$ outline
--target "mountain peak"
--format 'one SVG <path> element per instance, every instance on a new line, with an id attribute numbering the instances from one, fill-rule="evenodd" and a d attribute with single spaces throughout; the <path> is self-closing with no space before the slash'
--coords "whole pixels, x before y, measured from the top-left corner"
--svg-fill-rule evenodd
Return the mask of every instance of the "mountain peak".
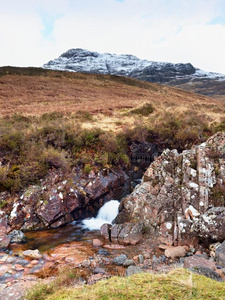
<path id="1" fill-rule="evenodd" d="M 189 89 L 189 85 L 198 82 L 209 80 L 213 80 L 219 82 L 225 82 L 225 75 L 210 72 L 206 72 L 196 68 L 190 63 L 177 63 L 175 64 L 167 62 L 157 62 L 145 60 L 142 60 L 135 56 L 130 54 L 119 55 L 107 53 L 102 54 L 79 48 L 70 49 L 64 53 L 58 58 L 50 61 L 43 66 L 43 68 L 57 70 L 78 72 L 95 73 L 107 74 L 114 75 L 131 77 L 142 80 L 155 83 L 160 83 L 178 86 L 182 85 L 182 88 Z M 202 92 L 202 93 L 207 95 L 207 91 Z M 198 89 L 197 92 L 201 93 Z"/>

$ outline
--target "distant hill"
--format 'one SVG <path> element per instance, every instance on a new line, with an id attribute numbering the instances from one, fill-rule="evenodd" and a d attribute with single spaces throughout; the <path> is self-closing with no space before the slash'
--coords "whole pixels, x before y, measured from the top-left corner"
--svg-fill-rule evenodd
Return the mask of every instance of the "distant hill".
<path id="1" fill-rule="evenodd" d="M 142 60 L 132 55 L 117 55 L 108 53 L 102 54 L 81 49 L 70 49 L 59 57 L 44 64 L 43 68 L 55 70 L 107 74 L 125 76 L 134 78 L 154 83 L 161 83 L 191 91 L 197 93 L 205 95 L 223 98 L 225 99 L 225 75 L 212 72 L 206 72 L 194 67 L 192 64 L 188 63 L 185 64 L 181 63 L 176 64 L 164 62 L 157 62 L 145 60 Z"/>

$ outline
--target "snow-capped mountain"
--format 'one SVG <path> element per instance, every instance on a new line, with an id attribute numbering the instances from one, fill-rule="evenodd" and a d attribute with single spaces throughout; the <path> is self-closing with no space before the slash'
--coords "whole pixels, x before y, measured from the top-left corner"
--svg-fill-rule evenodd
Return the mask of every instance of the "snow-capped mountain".
<path id="1" fill-rule="evenodd" d="M 150 82 L 161 83 L 178 86 L 187 89 L 193 89 L 189 86 L 196 86 L 201 89 L 199 83 L 205 82 L 217 83 L 225 85 L 225 75 L 211 72 L 206 72 L 196 68 L 190 63 L 185 64 L 181 63 L 176 64 L 164 62 L 155 62 L 146 60 L 142 60 L 132 55 L 119 55 L 106 53 L 102 54 L 82 49 L 70 49 L 58 58 L 50 61 L 43 66 L 43 68 L 57 70 L 80 72 L 95 73 L 107 74 L 132 77 L 138 79 Z M 203 94 L 212 94 L 207 91 L 203 92 L 198 90 L 196 91 Z"/>

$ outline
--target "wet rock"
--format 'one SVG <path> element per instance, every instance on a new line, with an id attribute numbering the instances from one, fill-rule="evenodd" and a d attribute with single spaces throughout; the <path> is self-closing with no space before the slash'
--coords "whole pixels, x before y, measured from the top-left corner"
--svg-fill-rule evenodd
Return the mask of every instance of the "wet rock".
<path id="1" fill-rule="evenodd" d="M 127 260 L 127 256 L 123 254 L 121 255 L 120 255 L 114 258 L 113 260 L 113 264 L 120 266 L 122 266 L 125 262 Z"/>
<path id="2" fill-rule="evenodd" d="M 223 267 L 225 267 L 225 240 L 220 246 L 216 248 L 215 253 L 215 258 L 217 263 Z"/>
<path id="3" fill-rule="evenodd" d="M 18 264 L 22 266 L 25 266 L 29 264 L 29 261 L 27 260 L 18 260 L 17 263 Z"/>
<path id="4" fill-rule="evenodd" d="M 195 255 L 194 256 L 188 257 L 184 260 L 184 268 L 194 268 L 199 266 L 206 267 L 212 270 L 215 270 L 216 268 L 216 263 L 203 258 Z"/>
<path id="5" fill-rule="evenodd" d="M 129 266 L 126 271 L 126 277 L 128 277 L 134 274 L 143 273 L 143 270 L 139 267 L 133 266 Z"/>
<path id="6" fill-rule="evenodd" d="M 135 263 L 132 259 L 127 259 L 123 264 L 124 267 L 128 267 L 136 264 Z"/>
<path id="7" fill-rule="evenodd" d="M 189 271 L 196 273 L 200 275 L 203 275 L 207 277 L 217 281 L 222 282 L 222 278 L 221 277 L 218 273 L 214 271 L 210 268 L 204 266 L 198 265 L 200 266 L 191 267 L 193 268 L 188 268 Z"/>
<path id="8" fill-rule="evenodd" d="M 165 250 L 165 255 L 166 257 L 174 259 L 174 258 L 179 257 L 184 257 L 186 255 L 186 251 L 184 247 L 180 246 L 174 247 L 171 246 L 169 247 Z"/>
<path id="9" fill-rule="evenodd" d="M 22 255 L 29 258 L 37 260 L 35 259 L 41 259 L 42 257 L 42 256 L 39 250 L 37 249 L 33 250 L 29 250 L 23 251 Z"/>
<path id="10" fill-rule="evenodd" d="M 11 231 L 8 235 L 10 239 L 10 242 L 13 243 L 21 243 L 26 241 L 26 239 L 25 235 L 22 231 L 18 230 L 15 230 Z"/>
<path id="11" fill-rule="evenodd" d="M 100 247 L 104 244 L 103 243 L 101 240 L 97 239 L 93 239 L 93 241 L 92 242 L 94 247 Z"/>
<path id="12" fill-rule="evenodd" d="M 108 241 L 110 240 L 111 233 L 111 229 L 112 225 L 108 224 L 103 224 L 100 229 L 101 236 L 104 237 L 102 238 Z"/>

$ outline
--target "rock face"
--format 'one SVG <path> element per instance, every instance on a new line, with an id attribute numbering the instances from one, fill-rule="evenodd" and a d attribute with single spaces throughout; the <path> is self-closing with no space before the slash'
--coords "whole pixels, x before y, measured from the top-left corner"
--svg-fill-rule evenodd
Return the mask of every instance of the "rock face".
<path id="1" fill-rule="evenodd" d="M 180 86 L 185 89 L 190 89 L 190 81 L 194 86 L 197 84 L 195 92 L 209 95 L 208 83 L 215 85 L 214 89 L 209 94 L 218 93 L 215 88 L 218 87 L 221 89 L 221 80 L 223 84 L 222 91 L 224 91 L 224 85 L 225 77 L 224 75 L 210 72 L 205 72 L 192 66 L 190 63 L 183 64 L 181 63 L 175 64 L 163 62 L 155 62 L 146 60 L 142 60 L 132 55 L 118 55 L 106 53 L 102 54 L 82 49 L 70 49 L 58 58 L 50 61 L 43 66 L 43 67 L 47 69 L 94 73 L 108 74 L 132 77 L 138 79 L 155 83 L 167 83 L 165 84 Z"/>
<path id="2" fill-rule="evenodd" d="M 120 212 L 116 219 L 116 223 L 140 221 L 150 228 L 152 232 L 157 233 L 166 238 L 167 241 L 172 241 L 175 245 L 185 240 L 193 240 L 194 236 L 202 239 L 225 240 L 225 233 L 224 229 L 225 219 L 224 215 L 225 191 L 225 131 L 212 136 L 207 142 L 199 146 L 195 146 L 190 150 L 186 150 L 179 154 L 176 150 L 165 150 L 160 157 L 156 158 L 144 174 L 143 182 L 135 188 L 133 192 L 122 200 L 119 208 Z"/>
<path id="3" fill-rule="evenodd" d="M 33 229 L 37 229 L 49 227 L 54 228 L 60 226 L 77 219 L 95 215 L 100 207 L 108 200 L 117 199 L 130 191 L 130 185 L 129 178 L 121 168 L 110 171 L 102 170 L 97 174 L 91 173 L 85 177 L 78 171 L 70 174 L 66 177 L 58 171 L 53 171 L 43 180 L 39 186 L 31 186 L 22 193 L 14 198 L 13 201 L 8 201 L 12 195 L 4 193 L 0 194 L 0 198 L 4 196 L 4 201 L 11 203 L 11 206 L 7 207 L 7 211 L 2 211 L 2 214 L 6 216 L 2 220 L 0 214 L 0 231 L 3 227 L 2 235 L 7 233 L 6 226 L 10 225 L 14 229 L 28 230 Z"/>

